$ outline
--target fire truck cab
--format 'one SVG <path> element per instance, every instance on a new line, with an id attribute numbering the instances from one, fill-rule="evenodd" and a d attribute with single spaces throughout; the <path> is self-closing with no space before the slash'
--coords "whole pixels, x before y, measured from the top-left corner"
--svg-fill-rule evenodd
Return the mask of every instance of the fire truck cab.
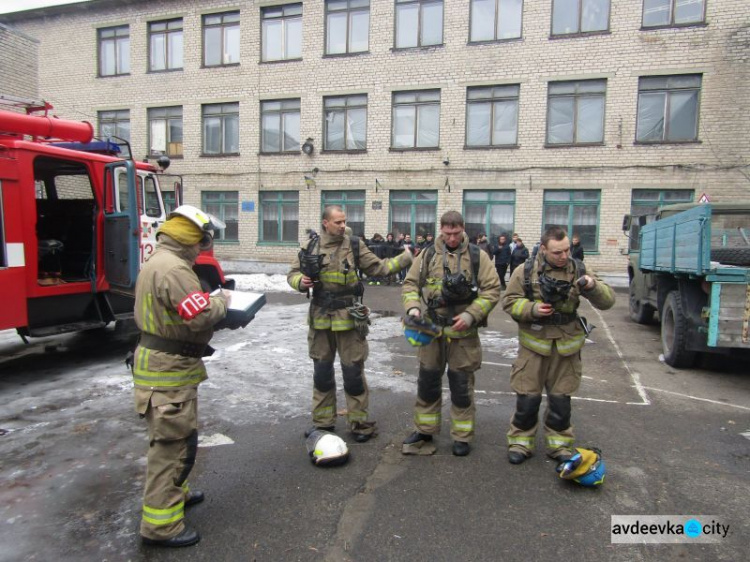
<path id="1" fill-rule="evenodd" d="M 3 304 L 0 308 L 0 330 L 15 328 L 21 337 L 37 337 L 106 326 L 110 322 L 132 318 L 135 282 L 142 263 L 154 251 L 156 231 L 167 217 L 159 180 L 159 171 L 152 165 L 110 155 L 116 145 L 105 142 L 91 143 L 94 129 L 90 124 L 0 110 L 0 292 Z M 206 291 L 221 286 L 232 288 L 212 254 L 200 255 L 195 268 Z M 176 206 L 180 201 L 180 185 L 174 193 Z"/>

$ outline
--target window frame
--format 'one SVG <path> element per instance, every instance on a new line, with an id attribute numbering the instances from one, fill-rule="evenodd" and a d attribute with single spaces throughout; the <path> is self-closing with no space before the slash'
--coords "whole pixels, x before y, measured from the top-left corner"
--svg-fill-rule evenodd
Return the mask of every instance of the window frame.
<path id="1" fill-rule="evenodd" d="M 606 27 L 603 29 L 599 29 L 587 31 L 582 31 L 583 7 L 583 3 L 589 1 L 596 1 L 594 0 L 576 0 L 578 4 L 577 23 L 577 30 L 569 33 L 554 33 L 555 21 L 555 6 L 559 0 L 552 0 L 552 5 L 550 23 L 550 38 L 554 39 L 576 37 L 610 33 L 611 24 L 612 0 L 600 0 L 607 2 L 608 10 Z"/>
<path id="2" fill-rule="evenodd" d="M 647 30 L 671 28 L 678 28 L 696 26 L 703 26 L 707 25 L 706 21 L 707 3 L 708 0 L 701 0 L 702 6 L 702 15 L 700 20 L 684 23 L 675 23 L 676 0 L 669 0 L 669 10 L 670 12 L 669 23 L 664 24 L 648 25 L 645 24 L 646 6 L 646 0 L 642 0 L 642 7 L 641 30 Z"/>
<path id="3" fill-rule="evenodd" d="M 396 91 L 392 91 L 391 114 L 391 151 L 430 150 L 440 150 L 440 125 L 442 93 L 440 89 L 428 89 L 426 90 L 418 90 Z M 437 122 L 437 144 L 429 146 L 417 146 L 419 133 L 419 108 L 436 105 L 438 109 Z M 412 146 L 394 146 L 396 118 L 396 108 L 410 106 L 414 107 L 414 133 L 412 139 L 413 143 Z M 397 102 L 396 99 L 400 95 L 414 95 L 418 97 L 414 102 Z M 420 94 L 431 94 L 437 92 L 437 100 L 420 101 L 418 98 Z"/>
<path id="4" fill-rule="evenodd" d="M 468 44 L 475 45 L 503 42 L 516 41 L 523 39 L 523 18 L 524 4 L 525 0 L 521 0 L 521 16 L 519 26 L 518 35 L 513 37 L 501 38 L 498 37 L 499 29 L 499 17 L 501 4 L 506 0 L 495 0 L 494 24 L 494 30 L 493 39 L 482 39 L 476 40 L 472 38 L 472 27 L 473 21 L 474 5 L 477 0 L 470 0 L 469 13 L 469 35 Z"/>
<path id="5" fill-rule="evenodd" d="M 445 4 L 444 0 L 394 0 L 393 50 L 401 50 L 416 49 L 440 47 L 444 45 L 445 35 Z M 398 45 L 398 37 L 399 5 L 409 5 L 412 4 L 418 4 L 417 27 L 417 44 L 413 46 L 408 46 L 402 47 Z M 424 4 L 440 4 L 442 9 L 441 20 L 442 20 L 441 31 L 441 38 L 439 43 L 423 44 L 424 27 L 423 14 Z"/>
<path id="6" fill-rule="evenodd" d="M 127 76 L 131 74 L 130 45 L 130 24 L 104 27 L 97 29 L 97 76 L 100 78 L 105 78 L 121 76 Z M 114 60 L 113 62 L 114 72 L 110 74 L 103 74 L 103 65 L 102 48 L 104 44 L 111 42 L 114 44 Z M 120 54 L 125 48 L 125 55 L 127 58 L 127 71 L 123 71 L 120 67 Z M 103 37 L 103 33 L 114 33 L 113 37 Z M 127 35 L 121 35 L 117 33 L 123 30 L 127 30 Z"/>
<path id="7" fill-rule="evenodd" d="M 299 121 L 301 126 L 301 98 L 286 98 L 284 99 L 260 100 L 260 147 L 259 154 L 264 155 L 289 154 L 293 154 L 301 152 L 301 127 L 299 132 L 299 137 L 297 140 L 297 148 L 288 149 L 284 150 L 284 120 L 283 116 L 287 114 L 297 113 Z M 265 115 L 278 114 L 279 118 L 278 124 L 279 142 L 279 151 L 267 151 L 264 149 L 265 145 L 265 130 L 263 124 Z M 282 105 L 278 110 L 274 109 L 264 109 L 264 105 L 278 102 Z M 284 103 L 296 102 L 296 107 L 284 108 Z"/>
<path id="8" fill-rule="evenodd" d="M 605 146 L 606 136 L 606 109 L 608 80 L 603 78 L 572 80 L 552 81 L 548 82 L 545 141 L 545 148 Z M 587 98 L 601 98 L 602 102 L 601 127 L 601 140 L 582 142 L 577 141 L 578 133 L 578 118 L 580 101 Z M 573 138 L 572 142 L 551 142 L 550 137 L 552 99 L 573 98 Z M 587 83 L 592 85 L 597 82 L 603 83 L 603 92 L 578 91 L 581 86 Z M 552 93 L 552 89 L 556 86 L 564 87 L 564 85 L 572 85 L 576 91 L 572 93 Z"/>
<path id="9" fill-rule="evenodd" d="M 288 62 L 302 60 L 304 50 L 303 41 L 304 37 L 303 20 L 304 9 L 302 2 L 291 2 L 289 3 L 261 7 L 260 12 L 260 60 L 261 64 Z M 266 21 L 278 21 L 279 19 L 282 23 L 282 57 L 277 59 L 266 59 L 264 54 L 266 41 Z M 286 37 L 288 33 L 288 23 L 292 20 L 300 20 L 300 53 L 298 57 L 289 57 L 286 51 Z M 299 6 L 299 13 L 285 15 L 285 9 Z M 276 17 L 266 17 L 267 13 L 281 8 L 281 15 Z"/>
<path id="10" fill-rule="evenodd" d="M 658 210 L 667 205 L 683 203 L 692 203 L 695 198 L 695 190 L 688 188 L 665 188 L 657 187 L 655 188 L 633 188 L 631 191 L 631 197 L 630 212 L 631 216 L 641 216 L 651 214 L 655 214 Z M 677 198 L 673 200 L 668 200 L 664 197 L 668 194 L 676 194 L 680 192 L 690 193 L 690 198 Z M 635 214 L 633 210 L 635 206 L 640 207 L 650 206 L 654 207 L 653 211 Z M 637 195 L 642 195 L 647 192 L 659 194 L 656 199 L 652 199 L 638 198 Z"/>
<path id="11" fill-rule="evenodd" d="M 366 226 L 366 190 L 350 189 L 342 190 L 325 190 L 321 192 L 321 215 L 327 206 L 336 205 L 340 206 L 347 216 L 347 225 L 350 225 L 348 207 L 356 205 L 362 207 L 362 215 L 363 217 L 361 233 L 364 235 Z M 354 236 L 361 234 L 352 228 Z"/>
<path id="12" fill-rule="evenodd" d="M 354 94 L 326 96 L 323 97 L 323 152 L 344 153 L 359 153 L 367 151 L 367 125 L 369 98 L 367 94 Z M 347 148 L 348 133 L 349 111 L 356 109 L 365 109 L 365 121 L 364 148 Z M 334 112 L 344 112 L 344 148 L 340 149 L 332 149 L 328 147 L 328 120 L 326 115 L 329 111 Z M 333 100 L 345 100 L 345 104 L 343 107 L 339 106 L 328 109 L 325 104 Z M 353 98 L 360 98 L 364 97 L 364 104 L 354 105 L 349 105 L 349 101 Z"/>
<path id="13" fill-rule="evenodd" d="M 699 135 L 700 129 L 700 114 L 703 85 L 703 74 L 676 74 L 672 75 L 648 75 L 639 77 L 635 129 L 635 145 L 655 145 L 700 143 Z M 672 121 L 668 119 L 671 107 L 671 97 L 675 92 L 696 91 L 694 138 L 685 140 L 669 140 L 668 133 Z M 640 140 L 639 135 L 639 126 L 641 119 L 642 95 L 648 93 L 658 93 L 663 91 L 666 95 L 664 109 L 662 116 L 663 125 L 662 140 Z M 669 87 L 668 82 L 670 78 L 687 78 L 690 77 L 698 78 L 698 87 Z M 653 89 L 644 89 L 642 82 L 650 79 L 663 79 L 667 81 L 667 85 L 663 88 Z"/>
<path id="14" fill-rule="evenodd" d="M 184 69 L 184 22 L 182 17 L 148 22 L 147 30 L 148 38 L 148 71 L 151 73 L 170 72 L 179 71 Z M 153 68 L 153 46 L 152 41 L 154 37 L 159 35 L 164 35 L 164 68 L 158 69 Z M 178 67 L 169 67 L 171 49 L 170 48 L 170 37 L 179 33 L 182 38 L 181 54 L 180 56 L 182 64 Z M 156 31 L 152 30 L 155 25 L 166 25 L 165 29 Z M 170 29 L 170 25 L 179 22 L 179 29 Z"/>
<path id="15" fill-rule="evenodd" d="M 102 110 L 97 112 L 98 132 L 98 136 L 103 139 L 112 138 L 120 138 L 129 143 L 130 139 L 131 126 L 130 113 L 130 109 L 121 109 L 119 110 Z M 120 137 L 116 135 L 105 135 L 102 129 L 103 125 L 108 124 L 113 124 L 117 133 L 121 123 L 127 123 L 128 134 L 127 137 Z M 112 118 L 106 118 L 106 114 L 113 114 Z M 127 118 L 122 118 L 123 114 L 127 114 Z"/>
<path id="16" fill-rule="evenodd" d="M 465 129 L 465 135 L 464 148 L 468 150 L 504 148 L 518 148 L 519 117 L 520 101 L 520 84 L 503 84 L 499 85 L 466 87 Z M 496 103 L 503 101 L 511 101 L 515 100 L 515 119 L 516 123 L 515 132 L 515 141 L 512 143 L 500 144 L 493 144 L 495 109 Z M 490 144 L 469 144 L 469 116 L 470 106 L 475 106 L 490 103 Z M 474 99 L 470 99 L 470 92 L 486 89 L 492 90 L 491 97 L 487 98 Z M 513 87 L 516 89 L 515 95 L 496 96 L 494 92 L 496 88 L 505 89 Z"/>
<path id="17" fill-rule="evenodd" d="M 220 229 L 214 232 L 214 243 L 222 245 L 228 245 L 239 244 L 240 240 L 239 233 L 239 191 L 227 190 L 222 191 L 201 191 L 201 208 L 207 212 L 211 213 L 226 224 L 227 228 Z M 231 222 L 237 222 L 237 238 L 227 238 L 227 231 Z M 226 215 L 226 209 L 233 206 L 235 210 L 235 219 L 228 219 Z M 218 206 L 218 214 L 212 207 Z"/>
<path id="18" fill-rule="evenodd" d="M 368 5 L 352 7 L 351 3 L 358 0 L 338 0 L 347 2 L 347 8 L 340 10 L 329 10 L 329 3 L 333 0 L 325 0 L 324 15 L 324 57 L 335 57 L 352 56 L 369 53 L 370 37 L 371 7 L 370 0 L 366 0 Z M 328 51 L 329 47 L 329 34 L 330 32 L 329 19 L 330 14 L 339 14 L 345 12 L 347 16 L 346 23 L 346 51 L 341 53 L 331 53 Z M 352 50 L 350 45 L 351 37 L 352 13 L 362 13 L 367 12 L 367 34 L 366 41 L 367 45 L 364 50 Z"/>
<path id="19" fill-rule="evenodd" d="M 232 11 L 203 14 L 201 18 L 201 38 L 202 42 L 201 49 L 201 62 L 202 68 L 213 68 L 233 66 L 239 65 L 241 61 L 241 19 L 239 10 Z M 221 40 L 222 50 L 220 58 L 221 62 L 217 64 L 208 64 L 206 61 L 207 48 L 206 35 L 206 30 L 220 27 L 221 31 Z M 225 62 L 226 49 L 224 47 L 227 40 L 226 33 L 228 28 L 234 28 L 235 26 L 238 30 L 237 51 L 238 58 L 237 62 Z M 207 23 L 207 19 L 220 17 L 221 21 L 217 23 Z M 225 21 L 225 17 L 236 17 L 236 21 Z"/>
<path id="20" fill-rule="evenodd" d="M 597 215 L 595 225 L 594 246 L 587 248 L 590 245 L 583 243 L 585 239 L 581 238 L 582 245 L 584 246 L 585 254 L 599 254 L 599 237 L 600 233 L 602 202 L 602 189 L 596 188 L 590 189 L 545 189 L 543 195 L 542 217 L 540 237 L 544 232 L 547 224 L 547 208 L 557 206 L 568 206 L 568 215 L 567 224 L 565 227 L 569 240 L 575 234 L 580 234 L 580 230 L 575 233 L 573 221 L 575 217 L 574 213 L 575 207 L 582 207 L 594 205 L 594 199 L 576 199 L 576 194 L 584 193 L 596 193 L 597 197 L 595 201 Z M 567 193 L 570 197 L 566 200 L 559 199 L 548 201 L 546 195 L 550 193 Z"/>
<path id="21" fill-rule="evenodd" d="M 208 157 L 236 156 L 240 154 L 240 128 L 239 119 L 240 115 L 239 106 L 239 102 L 228 102 L 224 103 L 210 103 L 201 105 L 201 157 Z M 205 121 L 207 117 L 219 117 L 221 121 L 221 150 L 218 152 L 207 152 L 206 147 Z M 236 114 L 238 124 L 237 127 L 237 152 L 226 152 L 226 119 Z M 221 105 L 221 111 L 218 113 L 212 113 L 206 114 L 206 109 L 210 107 L 216 107 Z M 226 106 L 236 106 L 236 112 L 227 110 Z"/>
<path id="22" fill-rule="evenodd" d="M 509 241 L 512 234 L 515 230 L 516 189 L 464 189 L 462 197 L 462 213 L 465 221 L 468 225 L 468 213 L 466 209 L 467 205 L 483 205 L 485 208 L 485 223 L 482 228 L 481 231 L 486 233 L 492 245 L 496 245 L 498 236 L 502 234 L 506 235 Z M 496 233 L 492 231 L 491 209 L 496 206 L 511 207 L 512 213 L 512 220 L 510 229 L 504 232 Z M 492 194 L 511 194 L 513 198 L 492 200 Z M 476 195 L 481 194 L 487 195 L 485 200 L 475 199 L 473 200 L 467 199 L 467 195 Z M 474 233 L 471 233 L 467 227 L 467 233 L 471 238 Z"/>
<path id="23" fill-rule="evenodd" d="M 279 191 L 271 190 L 261 190 L 258 195 L 259 201 L 259 218 L 258 223 L 259 227 L 258 240 L 258 245 L 287 246 L 299 246 L 300 209 L 300 200 L 299 191 L 291 190 L 283 190 Z M 297 232 L 293 239 L 283 240 L 283 215 L 282 210 L 285 203 L 296 203 L 297 215 Z M 279 235 L 277 240 L 266 240 L 263 233 L 264 217 L 264 204 L 274 203 L 276 208 L 278 233 Z M 284 199 L 284 194 L 292 194 L 296 195 L 296 199 Z M 266 196 L 273 196 L 274 201 L 264 200 Z"/>
<path id="24" fill-rule="evenodd" d="M 432 232 L 436 238 L 439 230 L 439 225 L 437 213 L 437 207 L 439 198 L 437 190 L 390 190 L 389 195 L 389 211 L 388 222 L 389 228 L 388 232 L 393 233 L 395 240 L 401 232 L 394 228 L 393 215 L 394 206 L 405 205 L 409 205 L 410 209 L 410 232 L 404 232 L 404 234 L 409 234 L 415 243 L 418 232 L 416 231 L 417 225 L 416 217 L 417 213 L 416 205 L 429 205 L 433 207 L 433 213 L 434 219 Z M 427 195 L 434 196 L 434 198 L 424 199 L 420 200 L 418 195 Z M 402 196 L 409 194 L 409 199 Z M 423 236 L 430 232 L 423 232 Z"/>
<path id="25" fill-rule="evenodd" d="M 162 106 L 158 107 L 147 108 L 147 140 L 148 152 L 150 157 L 157 157 L 165 155 L 171 158 L 183 158 L 184 152 L 183 106 Z M 154 151 L 152 144 L 152 127 L 155 121 L 163 121 L 163 125 L 165 129 L 164 134 L 166 149 L 163 154 L 159 151 Z M 171 139 L 171 129 L 170 122 L 179 118 L 180 128 L 183 133 L 183 138 L 179 141 L 180 147 L 180 152 L 170 153 L 170 144 L 176 144 Z M 163 116 L 157 114 L 163 112 Z M 176 114 L 179 109 L 179 115 Z"/>

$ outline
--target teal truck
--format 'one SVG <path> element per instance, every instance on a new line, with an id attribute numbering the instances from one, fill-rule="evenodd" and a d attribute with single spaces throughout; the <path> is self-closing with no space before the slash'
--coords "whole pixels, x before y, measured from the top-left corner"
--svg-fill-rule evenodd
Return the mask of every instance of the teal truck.
<path id="1" fill-rule="evenodd" d="M 678 368 L 693 366 L 699 353 L 735 353 L 750 350 L 750 202 L 729 203 L 682 204 L 663 207 L 655 215 L 632 217 L 626 215 L 622 228 L 629 232 L 629 309 L 631 319 L 640 324 L 650 324 L 657 312 L 661 323 L 661 338 L 665 363 Z"/>

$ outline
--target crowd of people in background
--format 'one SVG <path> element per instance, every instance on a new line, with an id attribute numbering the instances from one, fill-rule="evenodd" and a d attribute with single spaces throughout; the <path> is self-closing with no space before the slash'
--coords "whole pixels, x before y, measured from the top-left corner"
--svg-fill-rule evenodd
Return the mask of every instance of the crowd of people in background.
<path id="1" fill-rule="evenodd" d="M 470 237 L 470 242 L 476 245 L 494 259 L 495 267 L 501 282 L 502 289 L 506 289 L 506 283 L 516 268 L 527 260 L 535 251 L 539 244 L 535 244 L 530 251 L 518 234 L 514 232 L 510 236 L 506 233 L 500 234 L 496 240 L 490 240 L 484 232 L 479 232 L 476 236 Z M 434 244 L 434 235 L 430 233 L 417 235 L 415 240 L 408 234 L 400 233 L 396 238 L 392 233 L 388 233 L 384 239 L 380 233 L 374 233 L 371 239 L 367 239 L 364 234 L 359 234 L 360 239 L 379 259 L 386 259 L 394 257 L 404 251 L 409 251 L 415 257 L 426 248 Z M 371 285 L 389 284 L 402 284 L 406 276 L 407 270 L 402 270 L 395 275 L 384 278 L 368 278 L 367 282 Z M 571 257 L 583 261 L 584 257 L 584 250 L 580 242 L 580 237 L 574 234 L 571 239 Z"/>

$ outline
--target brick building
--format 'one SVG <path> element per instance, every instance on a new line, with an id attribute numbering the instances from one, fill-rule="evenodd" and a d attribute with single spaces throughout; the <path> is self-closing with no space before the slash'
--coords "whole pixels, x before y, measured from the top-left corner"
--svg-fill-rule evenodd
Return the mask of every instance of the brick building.
<path id="1" fill-rule="evenodd" d="M 750 197 L 750 98 L 747 94 L 750 50 L 750 7 L 745 0 L 323 0 L 298 2 L 203 0 L 143 1 L 94 0 L 89 2 L 2 15 L 0 22 L 39 41 L 39 93 L 64 118 L 96 121 L 99 133 L 129 137 L 134 157 L 153 159 L 166 152 L 172 159 L 170 172 L 183 175 L 187 201 L 219 213 L 229 224 L 216 248 L 219 257 L 289 261 L 308 228 L 317 228 L 324 203 L 343 203 L 355 233 L 434 232 L 441 213 L 454 208 L 464 213 L 470 233 L 518 232 L 531 247 L 546 224 L 561 224 L 581 236 L 590 264 L 602 271 L 624 271 L 626 240 L 620 229 L 623 213 L 649 211 L 663 202 L 693 200 L 706 193 L 713 201 Z"/>
<path id="2" fill-rule="evenodd" d="M 39 93 L 38 86 L 38 50 L 39 42 L 35 39 L 18 30 L 0 23 L 0 96 L 5 96 L 6 99 L 36 99 Z M 10 106 L 11 110 L 16 109 Z"/>

